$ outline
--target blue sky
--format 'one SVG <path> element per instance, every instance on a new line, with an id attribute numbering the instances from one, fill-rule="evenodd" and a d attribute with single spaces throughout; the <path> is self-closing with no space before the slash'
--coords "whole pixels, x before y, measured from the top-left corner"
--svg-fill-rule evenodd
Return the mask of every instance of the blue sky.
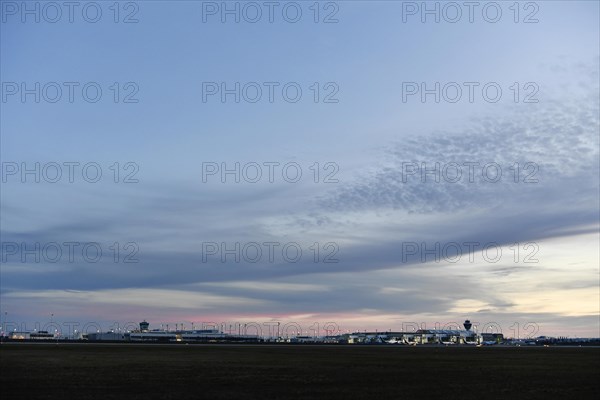
<path id="1" fill-rule="evenodd" d="M 265 15 L 257 23 L 220 19 L 221 2 L 179 1 L 120 2 L 119 23 L 114 22 L 113 2 L 96 2 L 103 15 L 97 23 L 88 23 L 79 11 L 90 2 L 81 2 L 70 24 L 65 10 L 56 24 L 46 21 L 55 15 L 39 1 L 40 23 L 31 14 L 21 21 L 21 2 L 2 2 L 0 49 L 1 82 L 2 234 L 1 307 L 8 320 L 31 325 L 54 314 L 60 321 L 151 321 L 154 325 L 187 321 L 294 321 L 307 326 L 334 320 L 342 329 L 400 329 L 403 321 L 431 324 L 471 319 L 482 323 L 497 322 L 508 333 L 514 324 L 536 323 L 541 333 L 598 336 L 598 262 L 599 6 L 592 1 L 519 3 L 519 23 L 514 22 L 513 2 L 498 2 L 503 17 L 490 24 L 476 8 L 473 24 L 464 16 L 456 23 L 403 15 L 416 2 L 320 2 L 319 24 L 314 22 L 313 2 L 296 2 L 303 13 L 298 23 L 288 23 L 279 10 L 291 2 L 278 2 L 272 24 Z M 304 256 L 295 264 L 280 256 L 255 262 L 221 260 L 221 252 L 205 257 L 207 243 L 237 244 L 242 248 L 250 243 L 298 243 Z M 70 261 L 65 254 L 55 263 L 43 254 L 39 262 L 10 245 L 43 246 L 56 242 L 98 243 L 104 254 L 97 263 L 79 256 Z M 262 166 L 263 178 L 256 183 L 202 175 L 207 163 Z M 202 98 L 205 82 L 225 83 L 229 88 L 257 81 L 264 95 L 255 103 L 217 95 Z M 403 100 L 403 88 L 414 82 L 431 87 L 457 81 L 464 95 L 456 103 L 415 95 Z M 463 177 L 454 183 L 445 174 L 439 182 L 406 170 L 423 164 L 429 168 L 462 165 Z M 32 167 L 51 168 L 54 162 L 62 166 L 63 177 L 55 183 L 19 176 L 22 166 Z M 409 254 L 413 243 L 451 249 L 441 261 Z M 103 175 L 96 184 L 85 181 L 79 172 L 87 162 L 100 166 Z M 89 81 L 102 88 L 102 97 L 94 104 L 83 99 L 80 89 Z M 453 263 L 451 243 L 480 242 L 470 258 L 462 244 L 463 258 Z M 503 176 L 496 183 L 482 178 L 480 165 L 500 165 Z M 280 89 L 290 82 L 303 90 L 299 102 L 286 102 Z M 299 182 L 287 182 L 279 169 L 289 162 L 303 171 Z M 486 101 L 480 89 L 490 82 L 503 90 L 499 102 Z M 40 103 L 10 90 L 33 87 L 40 81 Z M 504 255 L 493 263 L 480 248 L 494 242 Z M 470 183 L 464 163 L 478 163 L 478 177 Z M 50 82 L 56 82 L 64 91 L 56 103 L 47 101 L 53 94 Z M 67 180 L 65 163 L 77 162 L 73 184 Z M 277 163 L 273 182 L 268 182 L 265 163 Z M 275 82 L 274 102 L 268 102 L 265 82 Z M 474 102 L 468 101 L 465 82 L 475 82 Z M 135 246 L 137 264 L 122 260 Z M 64 82 L 76 82 L 72 103 Z M 203 9 L 220 8 L 203 23 Z M 334 249 L 338 263 L 321 262 Z M 114 163 L 119 162 L 119 183 L 114 182 Z M 118 262 L 114 262 L 113 242 L 119 242 Z M 123 103 L 124 96 L 134 92 L 135 103 Z M 247 7 L 248 2 L 228 2 L 228 7 Z M 138 23 L 122 23 L 131 11 Z M 338 23 L 321 21 L 332 11 Z M 313 243 L 319 243 L 319 263 L 314 258 Z M 538 23 L 522 22 L 533 11 Z M 319 102 L 313 100 L 315 81 L 319 87 Z M 138 183 L 122 182 L 129 172 Z M 112 101 L 117 81 L 119 102 Z M 332 92 L 334 103 L 322 102 Z M 514 102 L 515 81 L 520 93 Z M 515 162 L 520 169 L 515 183 Z"/>

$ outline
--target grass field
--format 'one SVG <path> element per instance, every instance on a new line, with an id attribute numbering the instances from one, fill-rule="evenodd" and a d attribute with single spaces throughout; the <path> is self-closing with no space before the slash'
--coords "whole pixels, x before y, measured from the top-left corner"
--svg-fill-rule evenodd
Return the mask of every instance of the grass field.
<path id="1" fill-rule="evenodd" d="M 1 393 L 3 398 L 38 399 L 156 399 L 206 398 L 211 399 L 387 399 L 420 398 L 501 399 L 596 398 L 600 393 L 600 349 L 594 348 L 407 347 L 385 346 L 271 346 L 227 345 L 205 346 L 200 345 L 4 344 L 0 346 Z"/>

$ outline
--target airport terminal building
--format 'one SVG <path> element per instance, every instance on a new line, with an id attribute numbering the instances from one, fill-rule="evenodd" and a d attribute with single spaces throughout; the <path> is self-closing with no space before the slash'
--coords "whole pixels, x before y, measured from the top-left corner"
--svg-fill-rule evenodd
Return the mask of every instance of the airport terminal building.
<path id="1" fill-rule="evenodd" d="M 155 329 L 150 331 L 148 322 L 144 321 L 139 324 L 141 329 L 125 333 L 107 332 L 88 333 L 87 338 L 88 341 L 120 341 L 143 342 L 233 342 L 257 342 L 262 339 L 257 335 L 233 335 L 224 333 L 216 329 L 177 330 L 173 331 Z"/>
<path id="2" fill-rule="evenodd" d="M 249 342 L 253 343 L 268 342 L 301 344 L 305 343 L 322 344 L 385 344 L 408 345 L 487 345 L 499 343 L 503 341 L 502 333 L 478 333 L 472 330 L 472 324 L 467 319 L 463 325 L 465 329 L 421 329 L 410 332 L 357 332 L 338 335 L 324 336 L 310 336 L 262 337 L 258 335 L 238 334 L 225 333 L 217 329 L 168 330 L 158 329 L 149 329 L 150 324 L 146 321 L 139 322 L 139 329 L 125 332 L 121 331 L 97 332 L 85 334 L 81 333 L 71 338 L 63 338 L 58 334 L 54 334 L 44 331 L 22 332 L 11 332 L 7 338 L 11 340 L 45 340 L 54 339 L 85 340 L 91 342 L 125 342 L 168 343 L 178 342 L 191 343 L 236 343 Z"/>

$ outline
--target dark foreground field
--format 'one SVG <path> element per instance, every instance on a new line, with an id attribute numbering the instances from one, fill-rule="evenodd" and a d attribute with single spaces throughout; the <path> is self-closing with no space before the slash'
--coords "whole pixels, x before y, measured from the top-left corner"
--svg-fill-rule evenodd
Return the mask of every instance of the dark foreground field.
<path id="1" fill-rule="evenodd" d="M 228 399 L 347 399 L 458 398 L 462 399 L 595 398 L 600 394 L 600 348 L 482 348 L 363 346 L 270 346 L 132 345 L 2 344 L 0 348 L 1 393 L 3 398 L 40 399 L 128 399 L 139 398 L 182 399 L 191 398 Z"/>

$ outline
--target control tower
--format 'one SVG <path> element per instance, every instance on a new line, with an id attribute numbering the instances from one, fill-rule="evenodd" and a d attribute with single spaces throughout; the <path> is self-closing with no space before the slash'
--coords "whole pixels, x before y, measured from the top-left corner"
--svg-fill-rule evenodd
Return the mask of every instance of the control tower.
<path id="1" fill-rule="evenodd" d="M 463 325 L 466 331 L 470 331 L 470 330 L 472 326 L 472 322 L 471 324 L 470 320 L 465 320 L 464 324 Z"/>
<path id="2" fill-rule="evenodd" d="M 144 321 L 139 323 L 140 331 L 141 332 L 148 332 L 149 330 L 149 324 L 148 322 L 144 320 Z"/>

